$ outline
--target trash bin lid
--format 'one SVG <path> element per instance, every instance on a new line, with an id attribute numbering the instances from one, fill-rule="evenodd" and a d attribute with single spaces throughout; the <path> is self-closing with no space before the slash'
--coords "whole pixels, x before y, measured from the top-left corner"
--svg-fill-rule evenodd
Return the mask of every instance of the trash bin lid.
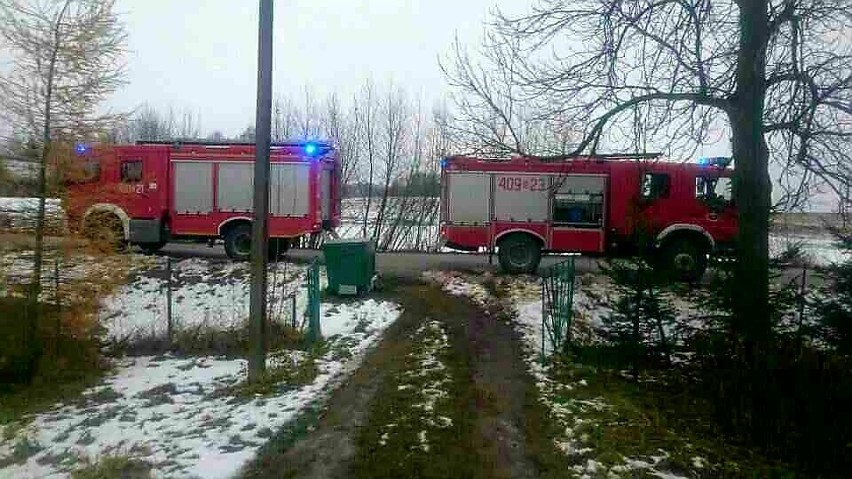
<path id="1" fill-rule="evenodd" d="M 325 244 L 360 244 L 372 242 L 372 240 L 368 238 L 340 238 L 336 239 L 332 239 L 325 241 Z"/>

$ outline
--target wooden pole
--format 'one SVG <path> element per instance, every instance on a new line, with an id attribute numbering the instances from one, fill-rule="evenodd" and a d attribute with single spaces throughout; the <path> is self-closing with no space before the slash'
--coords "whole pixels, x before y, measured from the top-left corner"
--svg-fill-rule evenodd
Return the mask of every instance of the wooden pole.
<path id="1" fill-rule="evenodd" d="M 266 307 L 268 248 L 268 206 L 271 132 L 273 42 L 273 0 L 260 0 L 258 55 L 258 75 L 256 125 L 256 153 L 254 175 L 254 217 L 252 235 L 251 267 L 252 275 L 250 298 L 250 337 L 251 351 L 249 355 L 249 380 L 256 380 L 265 372 L 266 352 Z"/>

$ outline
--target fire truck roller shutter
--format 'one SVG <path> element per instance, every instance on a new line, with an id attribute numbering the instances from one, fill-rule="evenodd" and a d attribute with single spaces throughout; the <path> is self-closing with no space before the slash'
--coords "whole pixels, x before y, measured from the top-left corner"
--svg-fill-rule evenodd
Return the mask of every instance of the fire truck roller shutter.
<path id="1" fill-rule="evenodd" d="M 209 162 L 174 162 L 174 207 L 177 214 L 187 215 L 198 214 L 210 214 L 213 206 L 213 189 L 212 172 L 213 164 Z"/>
<path id="2" fill-rule="evenodd" d="M 301 163 L 272 164 L 270 180 L 270 211 L 273 216 L 292 216 L 303 217 L 309 215 L 310 165 Z"/>
<path id="3" fill-rule="evenodd" d="M 253 208 L 253 190 L 254 163 L 220 163 L 218 171 L 218 181 L 217 204 L 219 211 L 228 212 L 251 212 Z"/>
<path id="4" fill-rule="evenodd" d="M 477 224 L 482 225 L 490 221 L 491 175 L 482 173 L 452 173 L 447 175 L 449 201 L 448 222 L 455 224 Z"/>
<path id="5" fill-rule="evenodd" d="M 494 213 L 496 221 L 521 222 L 543 222 L 548 220 L 548 176 L 514 174 L 500 174 L 495 176 Z"/>

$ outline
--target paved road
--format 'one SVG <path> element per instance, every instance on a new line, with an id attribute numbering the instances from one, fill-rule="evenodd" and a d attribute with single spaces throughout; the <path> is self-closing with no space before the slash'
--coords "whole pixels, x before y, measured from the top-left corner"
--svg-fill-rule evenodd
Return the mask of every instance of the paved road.
<path id="1" fill-rule="evenodd" d="M 497 271 L 498 267 L 496 255 L 493 264 L 489 264 L 488 256 L 483 254 L 443 253 L 379 253 L 377 257 L 377 269 L 382 275 L 416 278 L 424 271 L 433 270 L 486 271 Z M 228 259 L 220 243 L 210 248 L 207 244 L 195 243 L 173 243 L 165 247 L 161 253 L 178 258 L 201 257 L 220 259 Z M 599 271 L 598 259 L 580 256 L 576 260 L 577 271 L 582 273 Z M 318 250 L 291 250 L 287 256 L 296 261 L 307 261 L 322 254 Z M 797 279 L 801 273 L 801 268 L 788 268 L 783 270 L 778 282 L 787 283 Z M 547 267 L 565 259 L 563 256 L 544 256 L 541 263 L 541 267 Z M 809 273 L 808 283 L 813 284 L 819 281 L 815 274 Z M 705 275 L 706 282 L 711 275 Z"/>

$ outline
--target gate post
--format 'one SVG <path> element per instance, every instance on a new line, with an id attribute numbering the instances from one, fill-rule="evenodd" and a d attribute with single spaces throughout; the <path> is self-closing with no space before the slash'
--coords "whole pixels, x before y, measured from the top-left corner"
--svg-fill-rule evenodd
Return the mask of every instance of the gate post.
<path id="1" fill-rule="evenodd" d="M 319 278 L 319 263 L 316 258 L 311 263 L 308 270 L 308 339 L 309 343 L 313 344 L 322 340 L 320 323 Z"/>

